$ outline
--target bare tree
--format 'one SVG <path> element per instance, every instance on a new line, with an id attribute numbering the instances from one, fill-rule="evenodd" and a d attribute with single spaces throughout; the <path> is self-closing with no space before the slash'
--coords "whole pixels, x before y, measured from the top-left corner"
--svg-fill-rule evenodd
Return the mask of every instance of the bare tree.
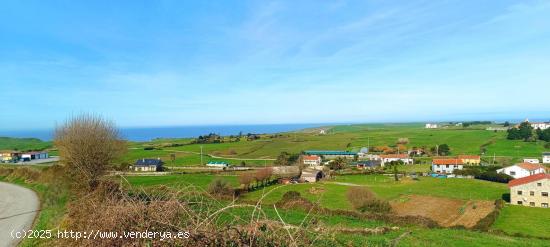
<path id="1" fill-rule="evenodd" d="M 83 114 L 67 120 L 63 125 L 56 127 L 55 134 L 54 143 L 59 150 L 61 161 L 65 166 L 68 174 L 78 187 L 82 187 L 89 190 L 93 190 L 98 184 L 99 180 L 106 172 L 114 160 L 121 156 L 126 150 L 126 143 L 120 137 L 119 132 L 114 123 L 96 115 L 87 114 Z"/>

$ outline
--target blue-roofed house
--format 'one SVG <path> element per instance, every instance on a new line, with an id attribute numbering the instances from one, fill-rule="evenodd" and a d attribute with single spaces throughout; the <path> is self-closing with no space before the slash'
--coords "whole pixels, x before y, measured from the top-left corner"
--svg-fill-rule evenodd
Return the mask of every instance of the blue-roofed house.
<path id="1" fill-rule="evenodd" d="M 159 158 L 157 159 L 140 159 L 136 161 L 133 167 L 134 171 L 162 171 L 164 162 Z"/>
<path id="2" fill-rule="evenodd" d="M 324 159 L 329 159 L 327 160 L 335 159 L 339 157 L 345 158 L 348 159 L 354 159 L 354 158 L 357 154 L 356 152 L 340 151 L 334 151 L 314 150 L 308 150 L 304 152 L 304 153 L 308 155 L 316 155 L 320 156 Z"/>

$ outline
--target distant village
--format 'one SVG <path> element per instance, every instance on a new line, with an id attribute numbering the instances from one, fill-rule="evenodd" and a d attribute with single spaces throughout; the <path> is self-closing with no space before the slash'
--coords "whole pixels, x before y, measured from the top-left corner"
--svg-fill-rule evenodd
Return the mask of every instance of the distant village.
<path id="1" fill-rule="evenodd" d="M 453 156 L 442 155 L 439 150 L 429 157 L 420 147 L 407 150 L 393 150 L 389 153 L 364 146 L 357 151 L 337 150 L 305 150 L 300 153 L 293 165 L 277 165 L 270 167 L 274 174 L 280 175 L 279 183 L 314 183 L 333 175 L 333 171 L 346 169 L 366 173 L 394 174 L 396 178 L 400 176 L 409 176 L 413 177 L 426 176 L 444 179 L 456 178 L 461 179 L 473 178 L 499 182 L 507 182 L 510 189 L 511 204 L 548 208 L 550 201 L 549 197 L 550 187 L 550 175 L 547 167 L 543 164 L 550 164 L 550 152 L 542 152 L 539 158 L 533 157 L 526 157 L 519 163 L 497 169 L 491 172 L 484 172 L 479 168 L 491 166 L 489 162 L 483 162 L 480 155 L 461 154 Z M 28 152 L 10 151 L 0 151 L 0 159 L 1 163 L 25 163 L 49 158 L 48 152 L 42 151 Z M 137 160 L 130 166 L 130 170 L 137 173 L 144 172 L 161 172 L 166 170 L 165 163 L 162 159 L 141 158 Z M 415 158 L 420 156 L 432 159 L 424 162 L 430 162 L 430 172 L 416 172 L 406 173 L 397 171 L 397 166 L 415 166 Z M 201 165 L 214 170 L 246 170 L 255 168 L 241 165 L 232 165 L 226 161 L 209 161 L 203 164 L 201 160 Z M 521 124 L 529 124 L 533 129 L 544 130 L 550 129 L 550 122 L 531 122 L 527 120 Z M 469 123 L 451 123 L 443 125 L 438 123 L 425 123 L 425 129 L 435 129 L 453 126 L 462 126 Z M 219 142 L 221 138 L 212 134 L 198 139 L 202 142 Z M 246 138 L 259 138 L 259 135 L 247 134 Z M 502 128 L 510 129 L 519 127 L 510 125 Z M 326 134 L 324 129 L 319 134 Z"/>

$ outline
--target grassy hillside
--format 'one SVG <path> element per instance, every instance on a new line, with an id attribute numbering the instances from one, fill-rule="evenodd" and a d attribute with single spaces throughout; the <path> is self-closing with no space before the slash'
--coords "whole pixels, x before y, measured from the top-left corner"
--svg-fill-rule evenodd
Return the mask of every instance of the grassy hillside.
<path id="1" fill-rule="evenodd" d="M 0 150 L 19 150 L 23 151 L 32 150 L 41 150 L 52 147 L 52 142 L 45 142 L 39 139 L 33 138 L 16 138 L 4 137 L 0 137 Z"/>
<path id="2" fill-rule="evenodd" d="M 269 165 L 272 161 L 254 161 L 249 159 L 275 159 L 280 152 L 299 153 L 305 150 L 315 149 L 334 150 L 356 150 L 368 146 L 394 146 L 399 138 L 408 138 L 407 148 L 418 147 L 430 148 L 442 143 L 450 146 L 452 155 L 463 154 L 482 154 L 485 160 L 492 162 L 493 156 L 496 156 L 496 162 L 507 164 L 515 162 L 525 157 L 539 157 L 543 151 L 550 151 L 544 148 L 544 142 L 528 142 L 506 140 L 506 132 L 486 131 L 482 125 L 465 128 L 459 127 L 453 127 L 437 129 L 425 129 L 422 124 L 366 124 L 364 125 L 349 125 L 335 126 L 325 135 L 320 135 L 315 132 L 284 133 L 280 135 L 264 135 L 260 140 L 248 141 L 243 139 L 238 142 L 227 142 L 216 144 L 189 144 L 191 139 L 164 139 L 143 143 L 133 143 L 125 160 L 132 162 L 137 158 L 168 158 L 171 152 L 177 154 L 176 166 L 195 165 L 200 164 L 199 147 L 203 146 L 203 153 L 226 158 L 243 159 L 252 165 Z M 156 146 L 162 150 L 147 151 L 142 149 L 147 146 Z M 241 161 L 226 159 L 230 163 L 235 164 Z M 206 157 L 205 160 L 224 160 Z"/>

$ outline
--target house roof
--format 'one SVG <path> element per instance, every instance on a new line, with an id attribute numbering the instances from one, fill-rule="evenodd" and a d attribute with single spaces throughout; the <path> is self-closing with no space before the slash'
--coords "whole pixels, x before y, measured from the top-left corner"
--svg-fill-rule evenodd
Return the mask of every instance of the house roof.
<path id="1" fill-rule="evenodd" d="M 539 169 L 541 169 L 541 168 L 545 170 L 547 168 L 544 166 L 539 164 L 525 163 L 520 163 L 516 165 L 524 169 L 531 171 Z"/>
<path id="2" fill-rule="evenodd" d="M 462 160 L 460 159 L 449 158 L 445 158 L 443 159 L 433 159 L 432 164 L 439 165 L 454 165 L 463 164 Z"/>
<path id="3" fill-rule="evenodd" d="M 388 154 L 386 155 L 380 155 L 381 158 L 395 158 L 404 159 L 409 158 L 408 154 Z"/>
<path id="4" fill-rule="evenodd" d="M 480 159 L 480 156 L 476 155 L 458 155 L 458 158 L 461 159 Z"/>
<path id="5" fill-rule="evenodd" d="M 162 160 L 158 159 L 140 159 L 136 161 L 135 166 L 150 166 L 154 165 L 158 167 L 159 166 L 160 166 L 163 164 Z"/>
<path id="6" fill-rule="evenodd" d="M 319 160 L 319 156 L 315 155 L 305 155 L 307 156 L 303 156 L 303 160 L 312 160 L 316 161 Z"/>
<path id="7" fill-rule="evenodd" d="M 544 179 L 550 179 L 550 174 L 540 173 L 538 174 L 532 175 L 530 176 L 512 180 L 508 183 L 508 185 L 510 188 L 516 186 L 525 184 L 533 182 Z"/>

